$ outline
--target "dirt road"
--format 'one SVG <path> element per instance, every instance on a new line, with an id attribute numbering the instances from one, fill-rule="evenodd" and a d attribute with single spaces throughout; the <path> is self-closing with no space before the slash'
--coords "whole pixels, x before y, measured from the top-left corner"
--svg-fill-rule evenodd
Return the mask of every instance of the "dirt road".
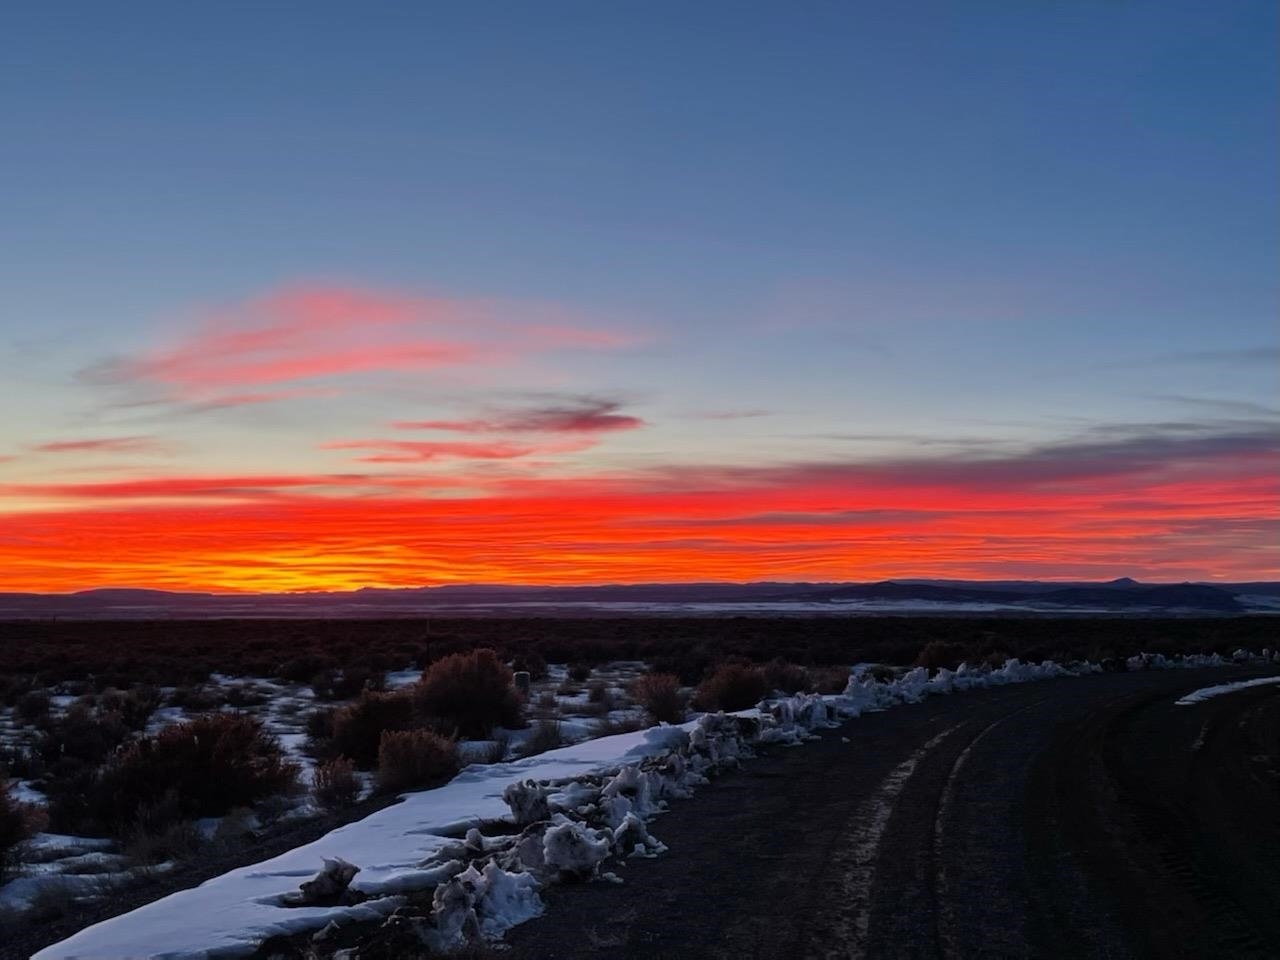
<path id="1" fill-rule="evenodd" d="M 1258 687 L 1193 706 L 1174 706 L 1175 698 L 1195 688 L 1262 672 L 1216 670 L 1102 675 L 940 698 L 859 719 L 800 749 L 778 749 L 703 789 L 652 826 L 673 852 L 617 869 L 626 884 L 595 883 L 551 892 L 546 917 L 512 931 L 510 960 L 589 958 L 978 958 L 1280 958 L 1280 686 Z"/>

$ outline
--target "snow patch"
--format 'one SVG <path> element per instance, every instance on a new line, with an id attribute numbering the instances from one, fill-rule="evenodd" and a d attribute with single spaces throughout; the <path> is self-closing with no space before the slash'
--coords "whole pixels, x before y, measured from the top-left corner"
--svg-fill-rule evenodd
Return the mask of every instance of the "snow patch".
<path id="1" fill-rule="evenodd" d="M 1175 701 L 1175 705 L 1187 706 L 1204 702 L 1212 698 L 1233 693 L 1245 689 L 1267 685 L 1280 684 L 1280 676 L 1275 676 L 1235 682 L 1211 686 L 1198 689 Z"/>

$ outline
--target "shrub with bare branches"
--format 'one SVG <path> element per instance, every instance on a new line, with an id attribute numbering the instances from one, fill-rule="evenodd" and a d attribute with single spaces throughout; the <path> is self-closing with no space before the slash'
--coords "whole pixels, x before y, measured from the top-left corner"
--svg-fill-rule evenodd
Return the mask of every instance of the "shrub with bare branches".
<path id="1" fill-rule="evenodd" d="M 632 684 L 632 694 L 636 701 L 643 706 L 650 718 L 655 722 L 678 723 L 684 721 L 686 706 L 684 696 L 681 692 L 679 678 L 672 674 L 650 673 L 637 678 Z"/>
<path id="2" fill-rule="evenodd" d="M 459 769 L 459 760 L 455 742 L 428 730 L 384 731 L 380 742 L 377 776 L 379 787 L 385 791 L 426 788 L 442 784 L 451 778 Z"/>
<path id="3" fill-rule="evenodd" d="M 338 757 L 317 764 L 313 772 L 313 797 L 321 807 L 332 810 L 345 808 L 354 804 L 360 795 L 361 785 L 355 773 L 354 764 L 347 757 Z"/>
<path id="4" fill-rule="evenodd" d="M 128 829 L 141 810 L 162 807 L 172 810 L 172 818 L 189 819 L 220 816 L 237 807 L 247 807 L 267 797 L 293 791 L 298 783 L 299 766 L 286 758 L 278 741 L 263 730 L 260 720 L 243 714 L 220 713 L 201 716 L 189 722 L 169 725 L 154 736 L 133 741 L 107 761 L 92 782 L 87 799 L 88 812 L 104 827 L 118 833 Z"/>
<path id="5" fill-rule="evenodd" d="M 413 724 L 413 704 L 408 694 L 402 692 L 382 693 L 366 690 L 354 701 L 340 708 L 333 714 L 330 747 L 333 754 L 347 757 L 362 769 L 372 768 L 377 762 L 383 732 L 405 730 Z"/>
<path id="6" fill-rule="evenodd" d="M 474 738 L 486 738 L 495 726 L 518 727 L 522 723 L 520 699 L 512 685 L 512 673 L 491 649 L 484 648 L 468 653 L 452 654 L 431 664 L 413 690 L 414 703 L 420 715 L 429 718 L 440 729 L 455 731 L 458 735 Z"/>
<path id="7" fill-rule="evenodd" d="M 715 672 L 698 686 L 694 698 L 694 704 L 698 709 L 732 711 L 747 709 L 754 706 L 771 691 L 764 672 L 760 667 L 736 663 L 729 663 L 718 667 Z"/>
<path id="8" fill-rule="evenodd" d="M 22 805 L 12 798 L 8 781 L 0 778 L 0 882 L 7 878 L 7 874 L 14 862 L 19 847 L 30 835 L 30 821 Z"/>
<path id="9" fill-rule="evenodd" d="M 800 692 L 808 692 L 811 688 L 811 679 L 807 670 L 803 667 L 789 662 L 781 658 L 776 658 L 763 667 L 765 680 L 771 691 L 779 691 L 786 694 L 792 694 Z"/>

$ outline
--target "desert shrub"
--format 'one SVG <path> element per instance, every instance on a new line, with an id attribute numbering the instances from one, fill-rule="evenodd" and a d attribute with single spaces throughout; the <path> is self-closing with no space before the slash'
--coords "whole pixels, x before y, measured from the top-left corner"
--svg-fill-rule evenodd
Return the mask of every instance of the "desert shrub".
<path id="1" fill-rule="evenodd" d="M 157 689 L 148 685 L 140 685 L 126 691 L 113 688 L 106 689 L 99 698 L 100 709 L 117 713 L 128 728 L 136 731 L 144 728 L 148 720 L 160 704 L 160 695 Z"/>
<path id="2" fill-rule="evenodd" d="M 465 737 L 484 738 L 497 726 L 515 727 L 521 724 L 521 700 L 512 686 L 512 674 L 491 649 L 480 649 L 467 654 L 452 654 L 432 664 L 413 689 L 414 703 L 420 714 L 429 718 L 442 729 L 452 730 Z"/>
<path id="3" fill-rule="evenodd" d="M 41 718 L 48 715 L 50 707 L 50 696 L 45 690 L 31 690 L 21 695 L 14 706 L 18 715 L 26 724 L 33 724 Z"/>
<path id="4" fill-rule="evenodd" d="M 694 705 L 701 710 L 713 710 L 734 711 L 752 707 L 771 692 L 762 668 L 745 664 L 729 663 L 721 666 L 697 687 L 694 698 Z"/>
<path id="5" fill-rule="evenodd" d="M 376 670 L 364 665 L 353 665 L 344 668 L 331 684 L 331 695 L 336 698 L 345 699 L 357 696 L 366 689 L 376 691 L 382 690 L 385 684 L 385 671 Z"/>
<path id="6" fill-rule="evenodd" d="M 809 672 L 816 692 L 823 694 L 838 694 L 843 693 L 847 686 L 850 674 L 850 668 L 839 666 L 825 666 L 827 667 L 810 668 Z"/>
<path id="7" fill-rule="evenodd" d="M 168 820 L 221 816 L 236 807 L 250 806 L 266 797 L 294 790 L 300 768 L 285 757 L 277 740 L 263 731 L 260 720 L 243 714 L 217 713 L 166 727 L 154 736 L 138 739 L 113 756 L 94 777 L 87 800 L 90 814 L 105 827 L 118 835 L 131 829 L 145 810 L 154 829 Z"/>
<path id="8" fill-rule="evenodd" d="M 616 707 L 613 691 L 608 684 L 600 680 L 594 680 L 588 686 L 588 703 L 599 708 L 601 712 L 606 714 Z"/>
<path id="9" fill-rule="evenodd" d="M 334 687 L 338 680 L 337 670 L 321 670 L 310 678 L 308 682 L 316 700 L 332 700 L 337 698 Z"/>
<path id="10" fill-rule="evenodd" d="M 590 676 L 592 672 L 592 667 L 589 663 L 577 662 L 568 665 L 568 675 L 570 679 L 580 683 L 586 681 Z"/>
<path id="11" fill-rule="evenodd" d="M 679 723 L 685 719 L 685 700 L 680 688 L 679 678 L 671 674 L 650 673 L 637 678 L 632 684 L 632 695 L 654 722 Z"/>
<path id="12" fill-rule="evenodd" d="M 313 795 L 317 803 L 323 808 L 333 810 L 351 806 L 357 801 L 361 788 L 360 780 L 355 775 L 353 762 L 344 757 L 339 757 L 317 764 L 313 774 Z"/>
<path id="13" fill-rule="evenodd" d="M 632 732 L 642 729 L 645 725 L 643 721 L 637 717 L 613 718 L 605 717 L 595 723 L 593 729 L 593 737 L 603 737 Z"/>
<path id="14" fill-rule="evenodd" d="M 192 822 L 182 818 L 182 802 L 176 791 L 170 790 L 154 801 L 141 805 L 123 832 L 123 850 L 135 863 L 152 864 L 173 860 L 187 860 L 201 847 L 202 837 Z"/>
<path id="15" fill-rule="evenodd" d="M 30 825 L 28 816 L 24 806 L 12 798 L 8 781 L 0 779 L 0 883 L 4 880 L 15 861 L 19 847 L 30 835 Z"/>
<path id="16" fill-rule="evenodd" d="M 382 735 L 388 731 L 401 731 L 411 726 L 413 717 L 413 703 L 406 693 L 383 693 L 364 691 L 358 699 L 337 709 L 333 714 L 331 748 L 335 755 L 346 756 L 362 769 L 371 768 L 377 763 Z"/>
<path id="17" fill-rule="evenodd" d="M 914 661 L 914 665 L 934 670 L 942 668 L 955 669 L 965 659 L 965 647 L 961 644 L 938 640 L 931 640 L 923 646 Z"/>
<path id="18" fill-rule="evenodd" d="M 74 913 L 77 907 L 77 892 L 73 889 L 69 880 L 59 879 L 43 883 L 34 891 L 22 916 L 25 922 L 35 924 L 46 924 L 60 920 Z"/>
<path id="19" fill-rule="evenodd" d="M 547 691 L 540 694 L 536 702 L 536 707 L 541 711 L 554 713 L 558 711 L 559 703 L 558 699 L 555 693 Z"/>
<path id="20" fill-rule="evenodd" d="M 388 730 L 382 734 L 378 754 L 377 778 L 380 789 L 388 791 L 430 787 L 446 782 L 459 770 L 459 761 L 455 742 L 428 730 Z"/>
<path id="21" fill-rule="evenodd" d="M 168 701 L 169 705 L 183 710 L 189 713 L 202 713 L 217 709 L 222 704 L 222 696 L 217 692 L 202 686 L 183 685 L 176 688 L 169 694 Z"/>
<path id="22" fill-rule="evenodd" d="M 278 679 L 294 683 L 307 683 L 323 671 L 336 671 L 337 665 L 333 657 L 316 654 L 305 654 L 285 661 L 280 665 L 275 674 Z"/>
<path id="23" fill-rule="evenodd" d="M 227 688 L 224 695 L 225 704 L 236 709 L 243 709 L 249 707 L 260 706 L 266 703 L 270 698 L 267 694 L 247 683 L 238 683 Z"/>
<path id="24" fill-rule="evenodd" d="M 520 747 L 520 755 L 527 757 L 561 747 L 565 743 L 561 726 L 557 720 L 542 719 L 535 723 L 529 735 Z"/>
<path id="25" fill-rule="evenodd" d="M 312 742 L 328 740 L 333 737 L 335 709 L 331 708 L 318 708 L 308 714 L 305 720 L 305 729 L 308 737 Z"/>
<path id="26" fill-rule="evenodd" d="M 764 678 L 770 690 L 790 694 L 809 691 L 811 687 L 811 680 L 807 670 L 802 667 L 779 658 L 775 658 L 763 668 Z"/>
<path id="27" fill-rule="evenodd" d="M 692 650 L 674 652 L 650 658 L 651 672 L 676 675 L 683 684 L 689 685 L 696 684 L 706 674 L 714 659 L 711 653 L 700 647 Z"/>
<path id="28" fill-rule="evenodd" d="M 0 779 L 10 778 L 23 779 L 34 779 L 43 774 L 44 768 L 43 761 L 33 755 L 32 751 L 24 745 L 10 743 L 0 745 Z"/>
<path id="29" fill-rule="evenodd" d="M 503 731 L 497 734 L 486 746 L 481 758 L 482 762 L 491 764 L 500 763 L 505 760 L 510 749 L 510 735 Z"/>
<path id="30" fill-rule="evenodd" d="M 49 765 L 67 759 L 96 764 L 128 738 L 132 732 L 119 713 L 112 711 L 95 711 L 78 701 L 61 717 L 50 722 L 46 730 L 41 733 L 37 746 L 38 755 Z"/>

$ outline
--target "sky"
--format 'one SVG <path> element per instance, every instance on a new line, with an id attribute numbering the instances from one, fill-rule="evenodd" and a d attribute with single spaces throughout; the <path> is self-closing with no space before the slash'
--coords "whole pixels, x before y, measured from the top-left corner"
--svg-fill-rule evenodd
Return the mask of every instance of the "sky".
<path id="1" fill-rule="evenodd" d="M 1266 2 L 890 3 L 232 3 L 11 3 L 0 27 L 0 590 L 68 591 L 107 585 L 225 591 L 342 589 L 469 582 L 550 584 L 714 580 L 873 580 L 894 577 L 1280 580 L 1280 7 Z"/>

